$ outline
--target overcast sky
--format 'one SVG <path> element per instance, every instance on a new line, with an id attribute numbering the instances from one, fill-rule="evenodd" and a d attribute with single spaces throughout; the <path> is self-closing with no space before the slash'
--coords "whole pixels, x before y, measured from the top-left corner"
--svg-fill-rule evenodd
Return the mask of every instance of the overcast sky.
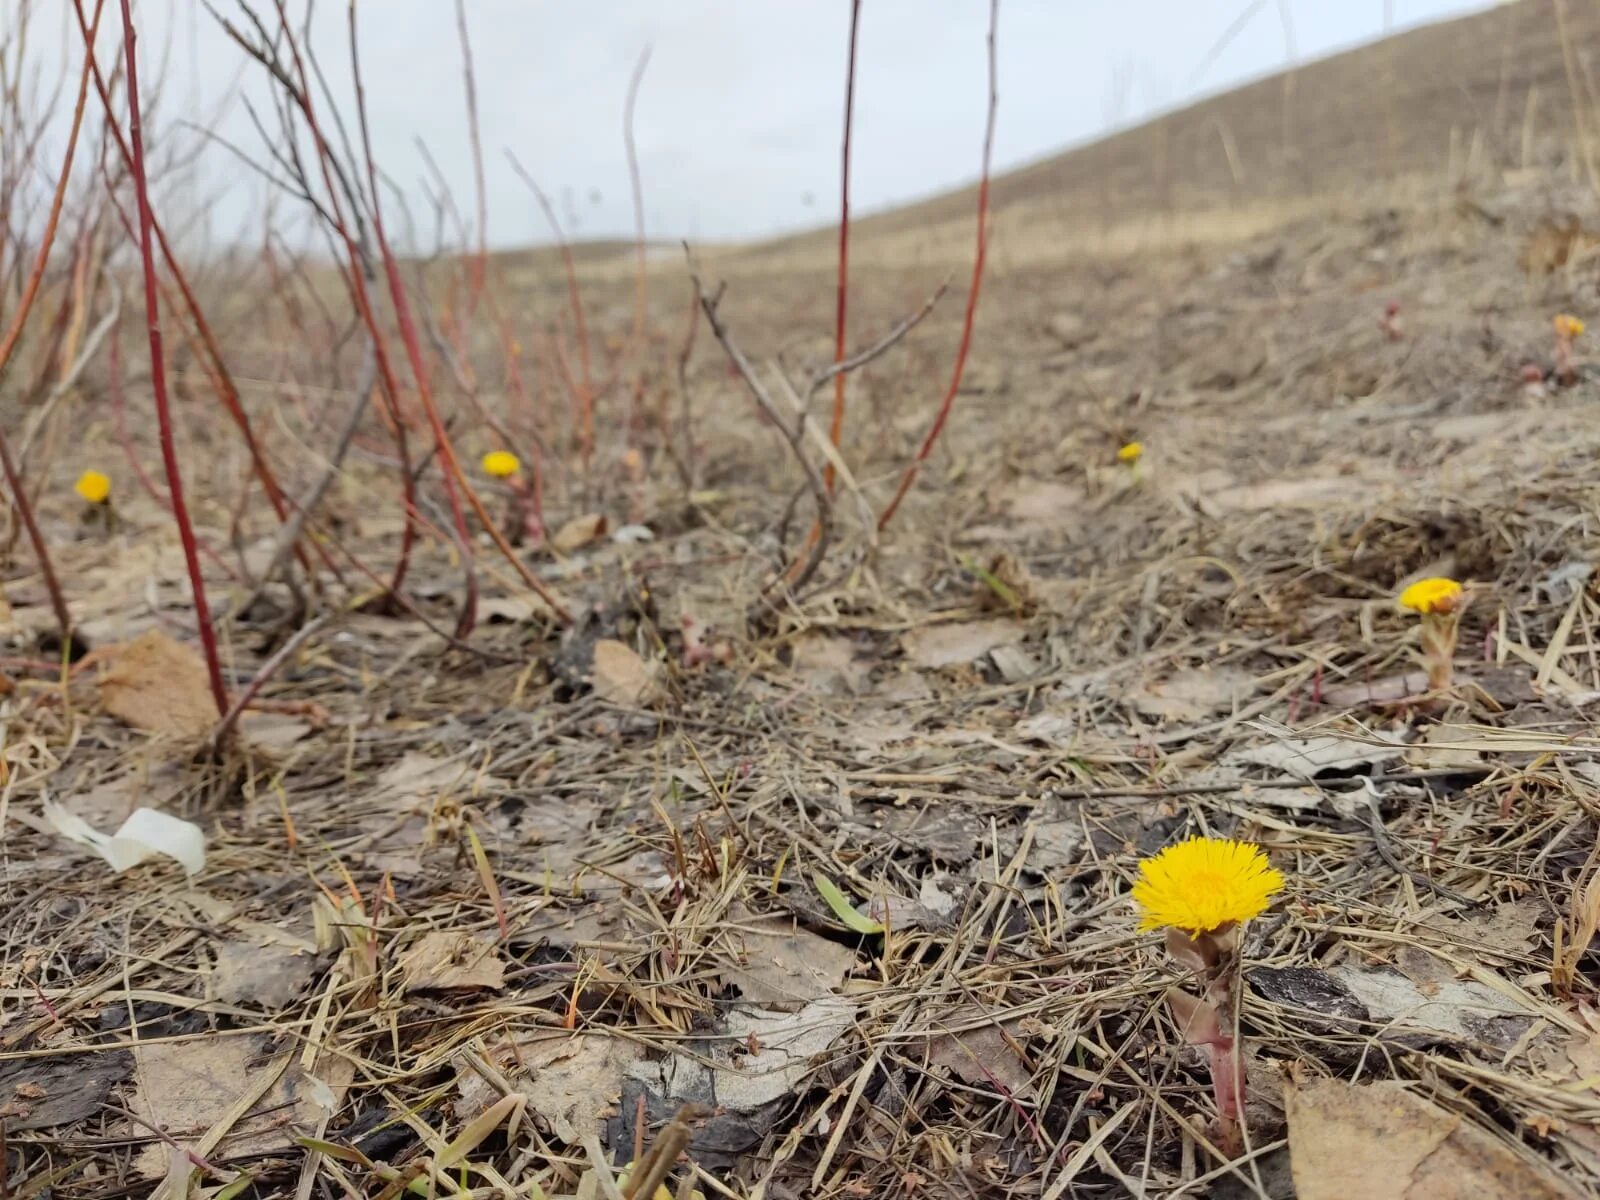
<path id="1" fill-rule="evenodd" d="M 628 235 L 633 223 L 622 136 L 626 81 L 642 51 L 651 50 L 635 121 L 650 236 L 737 240 L 825 223 L 836 213 L 848 0 L 466 0 L 486 161 L 490 241 L 501 246 L 548 240 L 543 220 L 504 156 L 509 147 L 539 180 L 576 237 Z M 1000 0 L 997 169 L 1022 164 L 1212 91 L 1282 68 L 1291 52 L 1301 61 L 1379 37 L 1388 18 L 1398 30 L 1489 6 L 1481 0 L 1194 0 Z M 854 201 L 861 212 L 888 207 L 972 181 L 979 165 L 985 92 L 986 0 L 863 0 L 859 52 Z M 424 139 L 470 217 L 472 180 L 453 0 L 365 0 L 359 7 L 362 58 L 379 164 L 426 210 L 416 138 Z M 260 81 L 197 0 L 142 0 L 141 62 L 147 75 L 167 66 L 165 118 L 209 114 L 240 88 L 259 99 Z M 257 238 L 263 186 L 219 151 L 202 160 L 213 236 Z M 323 65 L 341 93 L 348 82 L 344 0 L 319 0 L 312 25 Z M 219 131 L 254 153 L 261 141 L 236 97 L 220 116 Z M 1211 49 L 1246 16 L 1239 33 L 1213 58 Z M 233 15 L 237 0 L 213 0 L 218 11 Z M 59 0 L 38 0 L 41 13 L 54 13 Z M 114 1 L 104 23 L 117 29 Z"/>

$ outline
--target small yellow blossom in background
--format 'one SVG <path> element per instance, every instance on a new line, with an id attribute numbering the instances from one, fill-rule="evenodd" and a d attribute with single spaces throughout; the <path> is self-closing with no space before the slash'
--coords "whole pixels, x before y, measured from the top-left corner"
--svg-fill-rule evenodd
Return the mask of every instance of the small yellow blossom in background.
<path id="1" fill-rule="evenodd" d="M 1140 910 L 1140 932 L 1172 927 L 1198 937 L 1259 915 L 1267 908 L 1271 896 L 1286 886 L 1283 876 L 1271 867 L 1263 851 L 1253 844 L 1227 839 L 1193 837 L 1169 847 L 1142 861 L 1131 895 Z"/>
<path id="2" fill-rule="evenodd" d="M 1118 461 L 1128 464 L 1138 463 L 1144 452 L 1144 444 L 1140 441 L 1132 441 L 1120 447 L 1116 455 Z"/>
<path id="3" fill-rule="evenodd" d="M 1553 326 L 1558 337 L 1572 340 L 1582 335 L 1585 330 L 1585 323 L 1579 318 L 1569 313 L 1561 313 L 1553 318 Z"/>
<path id="4" fill-rule="evenodd" d="M 1431 577 L 1415 582 L 1403 590 L 1397 599 L 1400 606 L 1423 615 L 1440 614 L 1449 614 L 1459 607 L 1463 589 L 1460 583 L 1452 579 L 1441 577 Z"/>
<path id="5" fill-rule="evenodd" d="M 504 479 L 516 475 L 521 469 L 520 461 L 515 454 L 502 450 L 486 453 L 481 460 L 482 468 L 487 475 L 497 479 Z"/>
<path id="6" fill-rule="evenodd" d="M 104 504 L 110 498 L 111 482 L 108 476 L 98 471 L 90 469 L 83 472 L 74 485 L 74 490 L 85 502 L 95 505 Z"/>

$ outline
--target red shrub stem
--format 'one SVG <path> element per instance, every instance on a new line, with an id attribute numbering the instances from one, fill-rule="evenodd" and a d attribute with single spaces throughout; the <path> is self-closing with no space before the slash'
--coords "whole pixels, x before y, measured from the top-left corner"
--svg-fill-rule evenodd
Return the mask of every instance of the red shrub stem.
<path id="1" fill-rule="evenodd" d="M 239 429 L 252 463 L 252 467 L 280 522 L 287 519 L 288 511 L 284 496 L 256 436 L 212 329 L 172 249 L 162 225 L 152 214 L 152 230 L 166 266 L 178 288 L 210 363 L 207 374 L 226 411 Z M 94 55 L 93 41 L 84 17 L 81 0 L 73 0 L 80 31 L 84 37 L 90 70 L 111 132 L 125 167 L 131 170 L 131 150 L 115 118 L 109 89 Z M 298 555 L 309 574 L 311 563 L 301 550 Z M 118 217 L 125 221 L 120 207 L 112 201 Z M 323 562 L 332 567 L 332 560 L 322 551 Z"/>
<path id="2" fill-rule="evenodd" d="M 87 61 L 80 83 L 66 149 L 36 258 L 9 326 L 0 344 L 0 380 L 4 377 L 40 288 L 58 225 L 82 123 L 90 73 Z M 28 532 L 58 626 L 63 647 L 69 646 L 71 637 L 71 617 L 31 502 L 4 433 L 0 429 L 0 465 L 14 504 Z M 93 28 L 97 32 L 103 0 L 97 0 Z"/>
<path id="3" fill-rule="evenodd" d="M 464 493 L 486 531 L 511 566 L 564 623 L 572 619 L 563 604 L 522 561 L 498 527 L 465 476 L 434 398 L 409 300 L 382 219 L 376 167 L 372 152 L 363 81 L 359 70 L 354 4 L 349 9 L 352 67 L 358 119 L 371 196 L 373 229 L 380 253 L 402 342 L 405 348 L 417 393 L 429 422 L 441 461 L 441 476 L 463 554 L 470 555 L 470 537 L 457 489 Z M 470 595 L 456 634 L 462 639 L 472 630 L 476 595 Z"/>
<path id="4" fill-rule="evenodd" d="M 894 495 L 877 522 L 880 532 L 886 527 L 918 476 L 947 422 L 962 380 L 971 344 L 976 313 L 987 256 L 990 178 L 997 99 L 996 34 L 999 0 L 991 0 L 987 47 L 988 71 L 988 102 L 978 203 L 976 246 L 972 277 L 968 293 L 959 348 L 948 387 L 935 418 L 914 459 L 903 475 Z"/>
<path id="5" fill-rule="evenodd" d="M 151 381 L 158 421 L 160 444 L 174 518 L 179 532 L 192 589 L 196 621 L 211 689 L 219 716 L 228 711 L 228 698 L 198 555 L 198 549 L 183 490 L 167 391 L 152 233 L 152 220 L 145 163 L 137 77 L 136 36 L 129 0 L 120 0 L 124 35 L 132 174 L 138 203 L 140 249 L 151 360 Z"/>
<path id="6" fill-rule="evenodd" d="M 836 297 L 834 363 L 839 364 L 846 356 L 850 211 L 850 183 L 852 134 L 860 8 L 860 0 L 852 0 L 849 31 L 842 152 L 841 192 Z M 842 437 L 846 402 L 846 372 L 838 371 L 834 378 L 834 399 L 829 440 L 837 448 Z M 825 481 L 830 496 L 835 487 L 835 468 L 830 460 L 825 469 Z"/>

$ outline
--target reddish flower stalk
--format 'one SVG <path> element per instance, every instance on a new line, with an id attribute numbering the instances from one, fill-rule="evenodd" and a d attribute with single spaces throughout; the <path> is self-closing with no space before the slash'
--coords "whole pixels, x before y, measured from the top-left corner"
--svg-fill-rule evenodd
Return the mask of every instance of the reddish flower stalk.
<path id="1" fill-rule="evenodd" d="M 80 82 L 63 163 L 57 178 L 51 206 L 33 267 L 25 283 L 20 301 L 0 345 L 0 380 L 4 377 L 38 294 L 58 226 L 85 109 L 90 69 L 87 61 Z M 57 622 L 63 646 L 69 645 L 71 638 L 71 617 L 28 494 L 10 450 L 9 441 L 0 429 L 0 465 L 15 505 L 28 533 Z M 91 37 L 97 30 L 104 0 L 97 0 Z"/>
<path id="2" fill-rule="evenodd" d="M 228 711 L 228 698 L 198 555 L 198 549 L 182 487 L 181 474 L 174 439 L 166 381 L 152 232 L 152 221 L 145 164 L 137 78 L 136 35 L 129 0 L 120 0 L 124 36 L 132 175 L 138 203 L 140 252 L 151 357 L 151 382 L 155 400 L 161 449 L 174 518 L 177 524 L 194 600 L 196 621 L 211 690 L 219 715 Z"/>
<path id="3" fill-rule="evenodd" d="M 997 101 L 996 34 L 999 0 L 991 0 L 988 36 L 988 105 L 979 191 L 976 248 L 972 277 L 968 293 L 961 338 L 950 382 L 934 421 L 911 464 L 907 468 L 894 495 L 878 520 L 878 528 L 881 532 L 893 517 L 918 476 L 947 422 L 963 376 L 971 344 L 976 313 L 987 255 L 990 176 Z"/>
<path id="4" fill-rule="evenodd" d="M 1233 997 L 1241 979 L 1242 965 L 1238 955 L 1238 930 L 1236 926 L 1224 930 L 1190 937 L 1172 928 L 1167 931 L 1167 948 L 1180 963 L 1196 970 L 1202 980 L 1204 999 L 1176 988 L 1168 989 L 1167 1001 L 1174 1020 L 1188 1044 L 1206 1050 L 1217 1114 L 1220 1148 L 1232 1157 L 1241 1153 L 1245 1108 L 1245 1080 L 1235 1035 L 1236 1008 Z"/>

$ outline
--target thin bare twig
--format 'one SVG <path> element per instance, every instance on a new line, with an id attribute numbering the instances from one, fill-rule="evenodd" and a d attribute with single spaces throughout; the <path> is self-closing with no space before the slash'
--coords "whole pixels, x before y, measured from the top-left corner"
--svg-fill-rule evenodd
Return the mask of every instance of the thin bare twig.
<path id="1" fill-rule="evenodd" d="M 594 447 L 594 406 L 596 395 L 593 378 L 586 316 L 571 248 L 547 196 L 512 152 L 508 148 L 505 153 L 514 170 L 533 193 L 554 234 L 562 261 L 568 290 L 569 306 L 573 317 L 580 358 L 580 373 L 577 390 L 580 452 L 585 472 L 590 468 Z"/>
<path id="2" fill-rule="evenodd" d="M 706 292 L 697 272 L 691 267 L 691 276 L 699 302 L 713 333 L 739 372 L 760 408 L 781 432 L 803 472 L 816 504 L 816 536 L 808 540 L 806 556 L 798 565 L 798 569 L 789 568 L 779 572 L 762 590 L 762 600 L 770 606 L 769 593 L 793 574 L 789 588 L 797 592 L 811 579 L 823 560 L 832 535 L 832 506 L 824 480 L 805 452 L 800 424 L 785 418 L 746 356 L 734 341 L 718 313 L 722 289 L 713 295 Z"/>
<path id="3" fill-rule="evenodd" d="M 808 400 L 830 380 L 868 364 L 880 357 L 900 341 L 928 316 L 947 290 L 950 282 L 946 279 L 929 297 L 920 309 L 905 318 L 891 329 L 878 341 L 854 354 L 831 363 L 815 375 L 806 389 L 805 395 Z"/>
<path id="4" fill-rule="evenodd" d="M 338 474 L 370 401 L 377 374 L 377 356 L 369 337 L 364 354 L 355 396 L 346 415 L 332 452 L 328 457 L 323 471 L 296 504 L 289 520 L 279 529 L 268 564 L 255 581 L 250 593 L 233 607 L 234 616 L 246 612 L 287 565 L 310 517 L 319 506 Z"/>
<path id="5" fill-rule="evenodd" d="M 676 371 L 681 403 L 682 454 L 674 459 L 679 462 L 685 488 L 692 491 L 698 484 L 697 462 L 694 439 L 692 395 L 688 379 L 688 368 L 694 349 L 701 311 L 698 290 L 692 287 L 687 329 L 676 360 Z"/>
<path id="6" fill-rule="evenodd" d="M 209 751 L 214 752 L 223 745 L 242 714 L 262 688 L 271 678 L 306 642 L 326 625 L 327 617 L 319 617 L 299 628 L 257 671 L 254 677 L 236 696 L 207 740 Z"/>
<path id="7" fill-rule="evenodd" d="M 113 306 L 91 331 L 68 370 L 58 380 L 26 429 L 19 447 L 18 456 L 23 462 L 27 461 L 34 442 L 61 399 L 74 387 L 91 360 L 95 358 L 111 330 L 121 318 L 122 294 L 120 289 L 113 287 Z"/>

